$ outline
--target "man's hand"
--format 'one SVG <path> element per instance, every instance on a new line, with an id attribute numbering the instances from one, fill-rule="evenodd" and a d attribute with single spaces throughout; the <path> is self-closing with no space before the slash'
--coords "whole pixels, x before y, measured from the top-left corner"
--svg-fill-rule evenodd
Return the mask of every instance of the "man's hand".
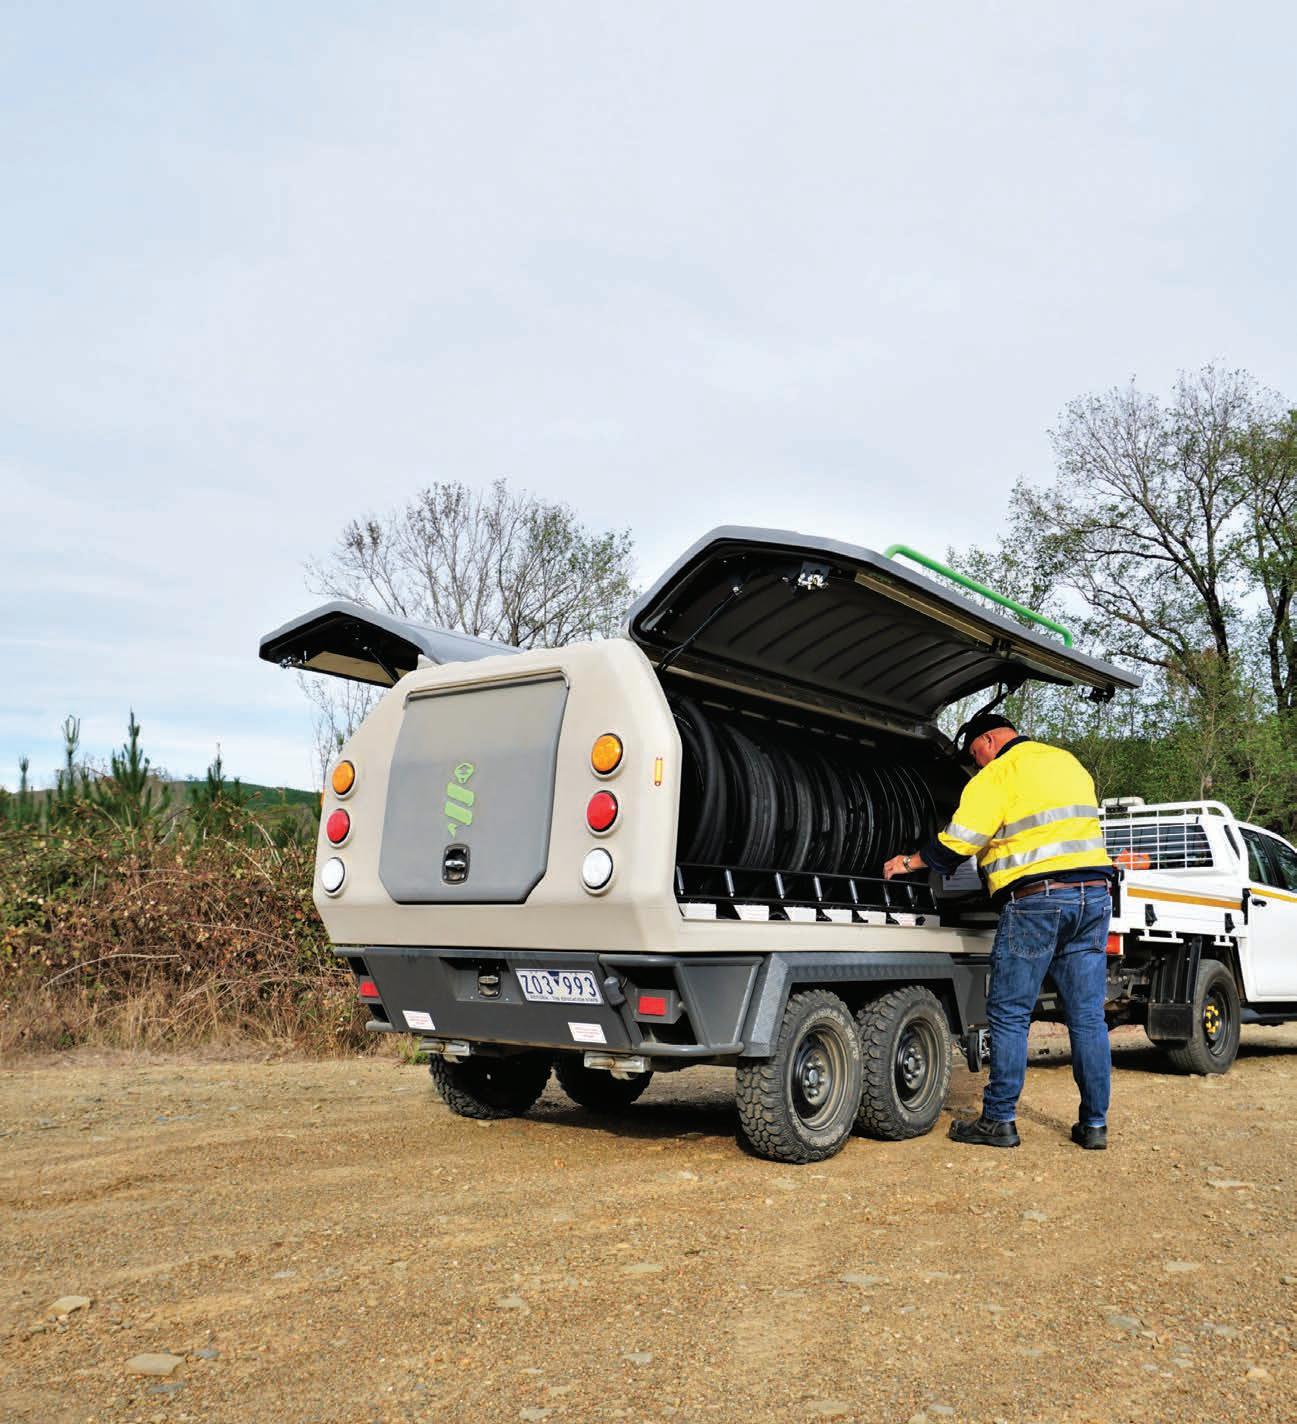
<path id="1" fill-rule="evenodd" d="M 908 855 L 901 855 L 895 856 L 886 861 L 883 867 L 883 873 L 884 879 L 889 880 L 899 875 L 905 875 L 925 868 L 925 863 L 920 855 L 916 852 Z"/>

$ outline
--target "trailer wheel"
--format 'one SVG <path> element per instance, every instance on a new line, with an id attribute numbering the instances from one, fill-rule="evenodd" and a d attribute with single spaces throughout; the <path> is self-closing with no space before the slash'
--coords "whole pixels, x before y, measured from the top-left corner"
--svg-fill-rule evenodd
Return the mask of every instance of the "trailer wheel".
<path id="1" fill-rule="evenodd" d="M 556 1057 L 555 1071 L 560 1086 L 569 1098 L 579 1105 L 593 1112 L 617 1112 L 630 1106 L 640 1097 L 649 1084 L 652 1074 L 647 1072 L 628 1079 L 618 1079 L 606 1070 L 586 1068 L 579 1055 L 561 1054 Z"/>
<path id="2" fill-rule="evenodd" d="M 855 1127 L 864 1134 L 886 1140 L 900 1140 L 926 1134 L 935 1125 L 945 1101 L 951 1075 L 951 1045 L 945 1012 L 933 992 L 917 984 L 898 988 L 863 1006 L 856 1015 L 863 1053 L 863 1090 Z"/>
<path id="3" fill-rule="evenodd" d="M 1197 1074 L 1218 1075 L 1227 1072 L 1237 1056 L 1240 1037 L 1240 1009 L 1237 989 L 1228 966 L 1218 960 L 1203 959 L 1200 963 L 1194 997 L 1194 1032 L 1186 1043 L 1163 1047 L 1170 1064 L 1180 1071 Z"/>
<path id="4" fill-rule="evenodd" d="M 541 1095 L 548 1081 L 552 1064 L 551 1055 L 545 1052 L 530 1051 L 503 1057 L 470 1057 L 461 1062 L 450 1062 L 438 1056 L 429 1062 L 430 1076 L 448 1107 L 458 1115 L 476 1119 L 501 1119 L 520 1115 L 528 1111 Z"/>
<path id="5" fill-rule="evenodd" d="M 788 1000 L 772 1058 L 738 1063 L 736 1093 L 741 1136 L 757 1155 L 773 1160 L 799 1164 L 822 1160 L 837 1152 L 849 1136 L 859 1103 L 861 1084 L 861 1055 L 859 1039 L 849 1009 L 838 996 L 820 989 L 794 993 Z"/>

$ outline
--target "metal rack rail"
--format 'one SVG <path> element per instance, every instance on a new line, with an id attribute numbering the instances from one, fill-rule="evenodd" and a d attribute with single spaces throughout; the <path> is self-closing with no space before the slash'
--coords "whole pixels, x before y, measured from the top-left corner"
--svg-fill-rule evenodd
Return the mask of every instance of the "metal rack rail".
<path id="1" fill-rule="evenodd" d="M 766 919 L 805 922 L 920 924 L 938 912 L 932 887 L 926 882 L 801 871 L 766 870 L 721 865 L 679 864 L 675 870 L 676 897 L 688 918 Z"/>

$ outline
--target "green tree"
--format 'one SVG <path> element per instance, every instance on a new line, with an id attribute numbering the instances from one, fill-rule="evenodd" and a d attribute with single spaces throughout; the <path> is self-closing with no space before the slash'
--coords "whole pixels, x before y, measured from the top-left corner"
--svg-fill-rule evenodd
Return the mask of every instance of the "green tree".
<path id="1" fill-rule="evenodd" d="M 171 790 L 152 773 L 150 759 L 144 755 L 140 742 L 141 728 L 131 708 L 128 724 L 128 738 L 119 751 L 112 754 L 109 774 L 91 783 L 92 798 L 95 808 L 121 831 L 131 833 L 160 826 L 171 806 Z"/>
<path id="2" fill-rule="evenodd" d="M 65 822 L 73 817 L 84 802 L 87 794 L 88 777 L 84 767 L 79 764 L 77 759 L 80 743 L 80 719 L 68 715 L 61 728 L 64 740 L 65 764 L 57 773 L 55 787 L 50 803 L 50 822 Z"/>
<path id="3" fill-rule="evenodd" d="M 1065 588 L 1074 590 L 1109 633 L 1113 652 L 1160 675 L 1176 676 L 1204 696 L 1214 696 L 1247 644 L 1245 604 L 1254 576 L 1246 557 L 1258 487 L 1250 474 L 1248 452 L 1259 433 L 1272 429 L 1283 404 L 1245 372 L 1209 368 L 1181 377 L 1166 402 L 1131 385 L 1071 401 L 1052 435 L 1058 473 L 1052 485 L 1042 490 L 1020 483 L 1013 500 L 1037 550 Z"/>
<path id="4" fill-rule="evenodd" d="M 35 824 L 39 818 L 39 810 L 29 778 L 30 758 L 25 755 L 19 758 L 19 783 L 12 810 L 14 824 L 23 826 Z"/>
<path id="5" fill-rule="evenodd" d="M 1276 710 L 1286 718 L 1297 712 L 1297 636 L 1293 624 L 1293 605 L 1297 592 L 1297 410 L 1263 412 L 1238 439 L 1237 447 L 1246 490 L 1247 525 L 1242 557 L 1248 574 L 1264 595 L 1264 607 L 1253 623 L 1259 655 L 1266 669 Z"/>
<path id="6" fill-rule="evenodd" d="M 218 744 L 215 757 L 207 769 L 204 781 L 192 783 L 188 789 L 189 810 L 195 839 L 228 835 L 235 815 L 242 806 L 244 800 L 240 780 L 236 777 L 231 784 L 225 777 L 221 752 Z"/>
<path id="7" fill-rule="evenodd" d="M 1297 585 L 1297 414 L 1245 372 L 1209 368 L 1181 378 L 1165 402 L 1129 386 L 1070 402 L 1053 434 L 1057 465 L 1054 481 L 1040 487 L 1023 480 L 1015 489 L 1008 526 L 994 549 L 951 551 L 952 564 L 1077 628 L 1088 650 L 1135 665 L 1146 677 L 1142 691 L 1097 708 L 1055 689 L 1027 687 L 1004 703 L 1027 732 L 1071 745 L 1095 770 L 1101 794 L 1138 794 L 1158 800 L 1213 797 L 1281 828 L 1297 824 L 1297 650 L 1291 617 Z"/>

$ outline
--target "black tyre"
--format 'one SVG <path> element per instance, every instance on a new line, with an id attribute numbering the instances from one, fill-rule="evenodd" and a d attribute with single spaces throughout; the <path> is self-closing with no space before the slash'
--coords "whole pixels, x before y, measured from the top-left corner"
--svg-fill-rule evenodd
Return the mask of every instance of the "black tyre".
<path id="1" fill-rule="evenodd" d="M 447 1105 L 458 1115 L 476 1119 L 498 1119 L 521 1115 L 529 1110 L 541 1095 L 549 1079 L 552 1062 L 550 1053 L 531 1051 L 503 1057 L 471 1057 L 461 1062 L 450 1062 L 437 1055 L 430 1060 L 429 1069 L 433 1081 Z"/>
<path id="2" fill-rule="evenodd" d="M 652 1073 L 643 1073 L 629 1079 L 617 1079 L 609 1071 L 586 1068 L 580 1056 L 560 1053 L 555 1061 L 555 1071 L 560 1087 L 575 1103 L 594 1112 L 617 1112 L 630 1106 L 640 1097 L 650 1083 Z"/>
<path id="3" fill-rule="evenodd" d="M 947 1096 L 951 1071 L 951 1044 L 945 1011 L 931 991 L 916 984 L 891 991 L 861 1008 L 857 1015 L 863 1060 L 863 1085 L 856 1126 L 863 1134 L 886 1140 L 900 1140 L 927 1134 L 936 1123 Z"/>
<path id="4" fill-rule="evenodd" d="M 1230 968 L 1220 961 L 1203 959 L 1200 963 L 1194 997 L 1194 1033 L 1188 1042 L 1181 1045 L 1161 1045 L 1171 1065 L 1181 1072 L 1209 1075 L 1226 1073 L 1238 1055 L 1241 1021 L 1237 989 Z"/>
<path id="5" fill-rule="evenodd" d="M 790 996 L 772 1058 L 740 1063 L 737 1069 L 736 1094 L 741 1136 L 757 1155 L 789 1164 L 823 1160 L 837 1152 L 849 1136 L 859 1103 L 861 1083 L 861 1046 L 850 1011 L 839 997 L 825 990 L 807 990 Z"/>

